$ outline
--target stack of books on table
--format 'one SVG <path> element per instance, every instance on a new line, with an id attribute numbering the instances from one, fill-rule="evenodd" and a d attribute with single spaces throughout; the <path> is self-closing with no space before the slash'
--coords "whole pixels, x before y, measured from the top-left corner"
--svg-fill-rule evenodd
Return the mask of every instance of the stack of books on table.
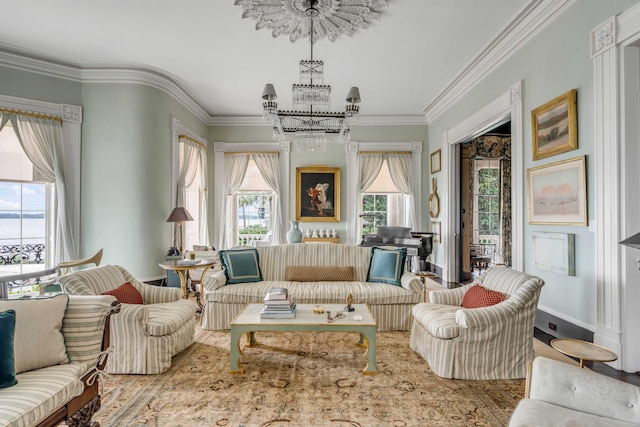
<path id="1" fill-rule="evenodd" d="M 264 306 L 260 313 L 260 317 L 263 319 L 294 318 L 295 318 L 296 303 L 290 297 L 286 288 L 272 288 L 267 294 L 264 299 Z"/>

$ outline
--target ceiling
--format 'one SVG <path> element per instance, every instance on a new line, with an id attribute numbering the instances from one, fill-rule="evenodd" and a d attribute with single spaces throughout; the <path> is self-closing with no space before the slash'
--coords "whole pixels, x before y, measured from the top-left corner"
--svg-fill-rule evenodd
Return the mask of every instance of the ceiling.
<path id="1" fill-rule="evenodd" d="M 143 68 L 164 74 L 172 79 L 210 115 L 216 117 L 243 117 L 262 116 L 261 95 L 265 82 L 273 83 L 279 95 L 279 109 L 291 109 L 291 85 L 298 81 L 298 64 L 301 59 L 309 59 L 309 39 L 291 43 L 286 35 L 274 39 L 268 29 L 255 30 L 255 20 L 242 18 L 242 8 L 230 0 L 118 0 L 98 1 L 76 0 L 19 0 L 4 4 L 0 28 L 0 47 L 52 59 L 81 68 Z M 332 43 L 325 38 L 316 42 L 313 59 L 324 59 L 325 83 L 332 86 L 332 110 L 343 110 L 349 86 L 359 86 L 362 97 L 361 116 L 404 116 L 423 117 L 425 109 L 532 0 L 389 0 L 380 20 L 350 38 L 345 36 Z"/>

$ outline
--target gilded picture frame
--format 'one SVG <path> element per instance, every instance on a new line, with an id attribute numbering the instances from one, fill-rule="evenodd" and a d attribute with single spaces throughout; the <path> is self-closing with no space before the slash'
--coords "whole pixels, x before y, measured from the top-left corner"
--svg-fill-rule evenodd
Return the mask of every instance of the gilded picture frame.
<path id="1" fill-rule="evenodd" d="M 532 125 L 532 152 L 533 160 L 537 160 L 573 150 L 578 149 L 576 99 L 577 91 L 573 89 L 562 95 L 531 111 Z"/>
<path id="2" fill-rule="evenodd" d="M 439 149 L 430 154 L 430 173 L 433 174 L 441 171 L 441 149 Z"/>
<path id="3" fill-rule="evenodd" d="M 335 168 L 323 166 L 296 167 L 296 220 L 303 222 L 340 222 L 340 168 Z"/>
<path id="4" fill-rule="evenodd" d="M 528 169 L 527 174 L 528 202 L 528 216 L 529 224 L 545 224 L 587 226 L 587 195 L 585 166 L 586 162 L 586 155 L 570 159 Z"/>

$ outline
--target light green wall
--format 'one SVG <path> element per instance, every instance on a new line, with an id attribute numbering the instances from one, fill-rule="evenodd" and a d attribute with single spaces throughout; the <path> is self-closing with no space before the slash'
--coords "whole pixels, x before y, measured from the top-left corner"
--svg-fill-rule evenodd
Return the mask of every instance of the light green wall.
<path id="1" fill-rule="evenodd" d="M 584 155 L 587 157 L 588 210 L 593 212 L 594 189 L 593 160 L 594 147 L 593 116 L 594 110 L 593 77 L 589 46 L 591 30 L 610 17 L 637 3 L 631 0 L 610 2 L 590 0 L 577 2 L 561 16 L 554 21 L 539 35 L 529 42 L 453 106 L 429 125 L 429 143 L 431 152 L 440 146 L 443 132 L 452 128 L 502 94 L 508 92 L 510 86 L 519 80 L 523 80 L 522 91 L 524 126 L 524 169 Z M 546 283 L 541 296 L 540 305 L 591 325 L 596 324 L 595 251 L 595 235 L 588 227 L 543 225 L 528 225 L 525 218 L 524 231 L 524 248 L 525 270 L 544 279 Z M 532 160 L 530 111 L 573 88 L 577 88 L 578 129 L 579 149 L 537 161 Z M 532 259 L 532 231 L 575 233 L 576 277 L 571 277 L 536 269 Z M 526 188 L 520 188 L 517 192 L 521 197 L 526 210 Z M 591 224 L 594 219 L 592 212 L 589 217 Z M 442 251 L 438 255 L 442 260 Z"/>
<path id="2" fill-rule="evenodd" d="M 54 103 L 77 105 L 81 105 L 81 84 L 70 80 L 61 79 L 17 70 L 0 66 L 0 94 Z"/>
<path id="3" fill-rule="evenodd" d="M 331 167 L 339 167 L 341 171 L 341 196 L 340 200 L 341 208 L 340 222 L 306 222 L 300 223 L 301 230 L 312 229 L 335 229 L 341 239 L 346 239 L 346 169 L 347 165 L 346 150 L 346 144 L 328 143 L 326 152 L 312 154 L 304 152 L 298 152 L 292 143 L 290 155 L 289 182 L 289 190 L 290 198 L 287 212 L 288 218 L 295 220 L 296 168 L 314 165 L 325 165 Z M 404 126 L 356 126 L 352 130 L 352 140 L 364 142 L 403 142 L 426 141 L 427 127 L 418 125 Z M 272 142 L 272 132 L 269 126 L 215 126 L 211 128 L 209 135 L 209 142 Z M 209 164 L 213 164 L 213 154 L 211 149 Z M 423 164 L 428 165 L 424 159 L 426 155 L 423 152 Z M 223 178 L 215 173 L 215 180 Z M 424 208 L 426 202 L 424 198 L 421 202 Z M 426 179 L 426 171 L 423 175 L 423 180 Z M 424 222 L 425 226 L 429 222 Z"/>
<path id="4" fill-rule="evenodd" d="M 137 277 L 152 277 L 164 274 L 158 265 L 172 242 L 171 224 L 165 222 L 171 210 L 171 155 L 172 117 L 176 117 L 184 125 L 199 135 L 206 136 L 207 126 L 198 120 L 168 94 L 146 85 L 126 84 L 83 84 L 82 96 L 84 112 L 82 164 L 82 213 L 81 246 L 84 253 L 90 253 L 100 247 L 105 248 L 104 262 L 124 265 Z"/>

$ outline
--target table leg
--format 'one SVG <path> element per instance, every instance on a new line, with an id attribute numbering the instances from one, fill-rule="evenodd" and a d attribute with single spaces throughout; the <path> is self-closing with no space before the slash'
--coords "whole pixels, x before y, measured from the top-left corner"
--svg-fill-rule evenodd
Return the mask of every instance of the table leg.
<path id="1" fill-rule="evenodd" d="M 243 351 L 240 348 L 240 339 L 243 333 L 243 332 L 232 326 L 230 332 L 230 373 L 235 374 L 243 374 L 243 369 L 238 366 L 239 358 Z"/>
<path id="2" fill-rule="evenodd" d="M 187 281 L 186 279 L 185 272 L 182 270 L 177 270 L 178 275 L 179 275 L 181 287 L 181 297 L 184 299 L 188 298 L 187 285 L 186 286 Z"/>
<path id="3" fill-rule="evenodd" d="M 374 375 L 377 373 L 376 366 L 376 333 L 375 328 L 372 332 L 366 333 L 368 332 L 361 333 L 361 338 L 364 334 L 365 351 L 364 356 L 367 360 L 367 364 L 364 369 L 363 372 L 364 375 Z"/>
<path id="4" fill-rule="evenodd" d="M 255 347 L 259 345 L 259 343 L 255 338 L 255 332 L 251 332 L 253 331 L 245 333 L 247 334 L 247 347 Z"/>

